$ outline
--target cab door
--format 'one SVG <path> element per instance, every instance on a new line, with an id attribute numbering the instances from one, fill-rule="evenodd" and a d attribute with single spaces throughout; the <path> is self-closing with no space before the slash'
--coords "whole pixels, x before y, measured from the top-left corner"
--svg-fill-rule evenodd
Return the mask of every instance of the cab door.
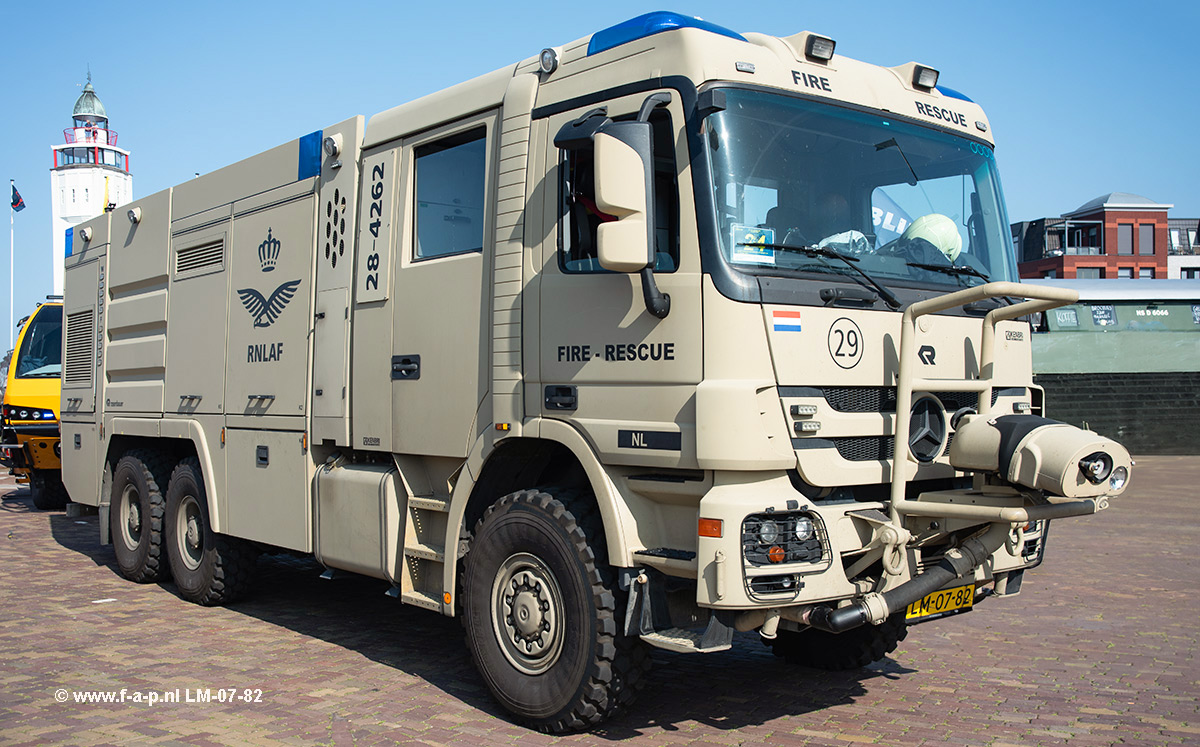
<path id="1" fill-rule="evenodd" d="M 686 141 L 681 129 L 684 116 L 677 93 L 669 105 L 652 114 L 655 165 L 655 280 L 660 290 L 670 295 L 671 310 L 665 319 L 656 318 L 646 309 L 640 275 L 605 272 L 596 258 L 595 227 L 606 218 L 595 206 L 589 152 L 561 151 L 554 146 L 554 137 L 564 125 L 593 109 L 593 105 L 550 117 L 546 128 L 547 170 L 545 214 L 550 238 L 543 245 L 540 285 L 540 346 L 528 345 L 528 350 L 539 350 L 540 381 L 536 391 L 542 417 L 567 421 L 583 432 L 606 463 L 671 467 L 695 467 L 695 388 L 702 378 L 700 263 L 698 253 Z M 606 102 L 607 115 L 614 119 L 635 116 L 648 92 Z"/>

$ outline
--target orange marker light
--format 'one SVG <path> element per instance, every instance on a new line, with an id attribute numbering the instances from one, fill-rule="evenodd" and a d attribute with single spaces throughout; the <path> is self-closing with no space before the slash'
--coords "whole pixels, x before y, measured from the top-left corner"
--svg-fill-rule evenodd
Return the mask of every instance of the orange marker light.
<path id="1" fill-rule="evenodd" d="M 768 558 L 773 563 L 782 563 L 785 559 L 785 553 L 784 549 L 778 546 L 772 546 L 768 551 Z"/>
<path id="2" fill-rule="evenodd" d="M 444 604 L 449 605 L 451 604 L 452 598 L 451 593 L 445 591 L 444 596 Z"/>
<path id="3" fill-rule="evenodd" d="M 703 537 L 722 538 L 722 520 L 718 519 L 713 519 L 699 518 L 698 535 Z"/>

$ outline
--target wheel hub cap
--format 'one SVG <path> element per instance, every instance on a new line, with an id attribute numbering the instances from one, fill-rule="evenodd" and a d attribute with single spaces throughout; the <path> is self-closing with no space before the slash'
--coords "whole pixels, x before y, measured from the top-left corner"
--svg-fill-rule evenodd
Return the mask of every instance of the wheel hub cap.
<path id="1" fill-rule="evenodd" d="M 178 509 L 176 528 L 178 538 L 177 542 L 180 559 L 187 568 L 194 570 L 199 567 L 203 557 L 203 526 L 201 521 L 200 508 L 199 504 L 195 497 L 190 495 L 183 498 Z"/>
<path id="2" fill-rule="evenodd" d="M 537 674 L 546 670 L 556 662 L 561 652 L 563 640 L 562 622 L 563 614 L 561 596 L 556 579 L 543 562 L 534 556 L 523 553 L 511 556 L 498 569 L 493 589 L 492 605 L 495 633 L 505 656 L 517 669 L 528 674 Z"/>

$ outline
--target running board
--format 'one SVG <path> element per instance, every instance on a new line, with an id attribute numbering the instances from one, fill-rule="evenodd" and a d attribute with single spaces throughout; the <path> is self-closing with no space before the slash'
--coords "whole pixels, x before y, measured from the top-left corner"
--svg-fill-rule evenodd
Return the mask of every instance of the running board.
<path id="1" fill-rule="evenodd" d="M 732 629 L 720 624 L 713 616 L 706 631 L 700 632 L 679 628 L 673 628 L 641 634 L 640 638 L 650 645 L 662 649 L 679 653 L 711 653 L 730 649 L 732 644 Z M 721 629 L 714 632 L 714 623 Z"/>

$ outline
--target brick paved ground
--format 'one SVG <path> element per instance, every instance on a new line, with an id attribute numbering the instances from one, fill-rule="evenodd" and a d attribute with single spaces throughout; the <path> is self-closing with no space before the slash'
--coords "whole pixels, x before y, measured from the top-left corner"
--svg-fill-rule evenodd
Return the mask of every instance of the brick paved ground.
<path id="1" fill-rule="evenodd" d="M 406 607 L 384 596 L 381 583 L 365 579 L 319 580 L 317 566 L 305 560 L 263 559 L 253 598 L 227 609 L 197 607 L 177 599 L 170 585 L 135 585 L 118 577 L 110 547 L 98 547 L 96 518 L 34 511 L 26 491 L 0 482 L 0 741 L 7 744 L 334 745 L 417 744 L 479 747 L 492 744 L 771 745 L 1151 745 L 1200 743 L 1200 671 L 1196 662 L 1200 612 L 1195 580 L 1200 572 L 1200 525 L 1195 497 L 1200 461 L 1185 457 L 1142 458 L 1131 495 L 1100 516 L 1054 524 L 1047 561 L 1014 600 L 989 600 L 971 614 L 914 628 L 894 656 L 860 673 L 830 674 L 788 666 L 775 659 L 749 634 L 726 653 L 691 657 L 658 653 L 652 681 L 632 712 L 593 733 L 556 739 L 508 724 L 477 678 L 467 655 L 458 622 Z M 259 703 L 56 704 L 56 689 L 154 691 L 229 687 L 262 689 Z"/>

